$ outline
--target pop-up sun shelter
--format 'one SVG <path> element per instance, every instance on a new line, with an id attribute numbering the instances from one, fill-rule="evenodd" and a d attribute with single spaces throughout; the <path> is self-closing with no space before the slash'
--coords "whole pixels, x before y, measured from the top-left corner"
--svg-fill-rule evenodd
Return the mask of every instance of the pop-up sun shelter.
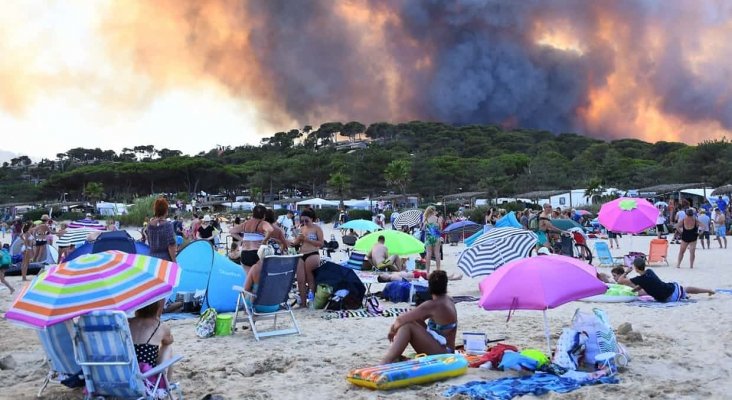
<path id="1" fill-rule="evenodd" d="M 115 250 L 131 254 L 149 255 L 150 251 L 149 247 L 145 243 L 137 242 L 125 231 L 112 231 L 110 232 L 104 232 L 100 233 L 96 240 L 90 243 L 86 243 L 78 247 L 70 254 L 66 257 L 64 261 L 70 261 L 84 254 L 94 254 L 109 250 Z"/>
<path id="2" fill-rule="evenodd" d="M 244 286 L 245 274 L 241 266 L 234 263 L 225 256 L 218 253 L 207 240 L 197 240 L 186 245 L 179 253 L 176 260 L 182 271 L 179 283 L 171 296 L 173 300 L 178 292 L 186 292 L 205 291 L 201 312 L 210 307 L 214 308 L 217 312 L 234 312 L 237 301 L 237 297 L 239 293 L 231 289 L 233 285 Z"/>

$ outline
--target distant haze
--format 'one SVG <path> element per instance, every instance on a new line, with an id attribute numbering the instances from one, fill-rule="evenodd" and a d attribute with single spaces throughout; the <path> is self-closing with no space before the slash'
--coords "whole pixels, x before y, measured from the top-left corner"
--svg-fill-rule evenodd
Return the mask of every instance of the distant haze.
<path id="1" fill-rule="evenodd" d="M 0 59 L 0 125 L 5 147 L 14 152 L 50 158 L 72 147 L 99 147 L 118 151 L 123 147 L 150 144 L 195 153 L 221 145 L 255 144 L 273 132 L 331 121 L 398 122 L 417 119 L 460 124 L 481 123 L 579 133 L 606 139 L 633 137 L 649 141 L 667 140 L 691 143 L 728 136 L 732 126 L 732 22 L 732 2 L 710 0 L 642 1 L 567 0 L 563 1 L 431 0 L 287 0 L 243 1 L 160 0 L 154 1 L 103 0 L 82 2 L 0 1 L 0 54 L 14 54 Z"/>

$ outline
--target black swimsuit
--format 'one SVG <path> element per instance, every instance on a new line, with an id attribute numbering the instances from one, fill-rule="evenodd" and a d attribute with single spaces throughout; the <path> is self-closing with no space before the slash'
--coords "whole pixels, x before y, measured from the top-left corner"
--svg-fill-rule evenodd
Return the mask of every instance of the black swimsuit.
<path id="1" fill-rule="evenodd" d="M 698 237 L 698 229 L 695 223 L 695 226 L 690 229 L 686 229 L 685 225 L 682 222 L 682 225 L 681 240 L 685 242 L 690 243 L 697 241 Z"/>
<path id="2" fill-rule="evenodd" d="M 150 336 L 146 343 L 142 344 L 134 344 L 134 347 L 138 362 L 138 364 L 146 363 L 153 367 L 157 366 L 157 362 L 159 353 L 159 346 L 148 344 L 157 331 L 161 323 L 159 320 L 158 324 L 153 332 Z"/>

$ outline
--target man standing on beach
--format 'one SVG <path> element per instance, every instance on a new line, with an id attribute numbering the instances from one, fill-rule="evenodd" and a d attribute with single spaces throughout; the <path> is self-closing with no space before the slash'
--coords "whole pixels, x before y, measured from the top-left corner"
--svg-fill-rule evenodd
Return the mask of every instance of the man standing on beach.
<path id="1" fill-rule="evenodd" d="M 724 212 L 718 208 L 715 208 L 714 221 L 714 225 L 715 227 L 716 239 L 722 249 L 722 243 L 724 243 L 724 248 L 727 249 L 726 228 L 726 220 Z"/>
<path id="2" fill-rule="evenodd" d="M 707 248 L 711 248 L 710 243 L 710 226 L 711 220 L 707 213 L 705 209 L 701 209 L 697 218 L 699 222 L 699 238 L 703 249 Z M 706 240 L 706 248 L 705 245 L 705 238 Z"/>

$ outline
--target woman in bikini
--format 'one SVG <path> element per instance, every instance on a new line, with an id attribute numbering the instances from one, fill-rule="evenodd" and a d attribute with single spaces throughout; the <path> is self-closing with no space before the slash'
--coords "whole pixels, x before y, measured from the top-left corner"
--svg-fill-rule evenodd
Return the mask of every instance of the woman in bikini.
<path id="1" fill-rule="evenodd" d="M 426 272 L 429 274 L 432 256 L 434 256 L 437 270 L 440 270 L 441 263 L 440 256 L 440 230 L 438 224 L 439 220 L 437 216 L 435 208 L 432 206 L 428 206 L 423 215 L 423 224 L 422 228 L 425 233 L 424 240 L 425 246 Z"/>
<path id="2" fill-rule="evenodd" d="M 145 368 L 149 369 L 153 368 L 169 359 L 173 356 L 172 344 L 174 341 L 170 328 L 167 324 L 161 323 L 160 317 L 162 313 L 165 301 L 164 299 L 135 311 L 135 317 L 128 320 L 131 334 L 137 359 L 141 369 Z M 168 381 L 171 381 L 172 368 L 168 368 L 167 377 Z M 147 367 L 143 366 L 147 363 Z"/>
<path id="3" fill-rule="evenodd" d="M 29 265 L 32 260 L 34 256 L 34 248 L 36 241 L 34 235 L 34 230 L 32 222 L 27 222 L 22 228 L 22 232 L 20 237 L 22 241 L 22 252 L 23 256 L 21 264 L 21 275 L 23 281 L 28 281 L 26 277 Z"/>
<path id="4" fill-rule="evenodd" d="M 431 355 L 452 353 L 455 348 L 455 341 L 457 330 L 457 312 L 452 298 L 447 295 L 448 276 L 445 271 L 438 270 L 431 273 L 428 280 L 429 289 L 432 299 L 421 304 L 416 308 L 398 317 L 389 330 L 388 339 L 393 343 L 380 363 L 384 364 L 396 362 L 410 343 L 416 352 Z"/>
<path id="5" fill-rule="evenodd" d="M 320 260 L 319 251 L 324 242 L 322 229 L 315 223 L 316 215 L 313 209 L 305 209 L 301 214 L 300 220 L 302 225 L 299 234 L 291 244 L 295 246 L 299 246 L 299 252 L 301 255 L 301 259 L 298 263 L 297 275 L 298 287 L 301 301 L 300 303 L 301 307 L 307 307 L 307 294 L 308 290 L 314 294 L 315 290 L 315 285 L 314 270 L 320 266 Z"/>
<path id="6" fill-rule="evenodd" d="M 695 258 L 696 243 L 698 238 L 699 223 L 694 214 L 694 210 L 690 208 L 686 209 L 684 218 L 679 221 L 676 226 L 676 230 L 680 233 L 681 243 L 678 256 L 677 267 L 679 269 L 683 259 L 685 251 L 689 249 L 690 268 L 693 269 Z"/>
<path id="7" fill-rule="evenodd" d="M 48 235 L 51 233 L 48 224 L 49 216 L 45 214 L 41 218 L 41 223 L 34 229 L 35 243 L 35 248 L 33 256 L 33 262 L 41 262 L 45 261 L 48 241 Z"/>
<path id="8" fill-rule="evenodd" d="M 247 275 L 251 267 L 255 265 L 259 259 L 257 253 L 261 245 L 266 243 L 270 236 L 273 230 L 272 226 L 264 220 L 266 213 L 266 208 L 261 205 L 256 205 L 252 211 L 252 218 L 246 221 L 242 224 L 241 235 L 241 262 Z"/>

